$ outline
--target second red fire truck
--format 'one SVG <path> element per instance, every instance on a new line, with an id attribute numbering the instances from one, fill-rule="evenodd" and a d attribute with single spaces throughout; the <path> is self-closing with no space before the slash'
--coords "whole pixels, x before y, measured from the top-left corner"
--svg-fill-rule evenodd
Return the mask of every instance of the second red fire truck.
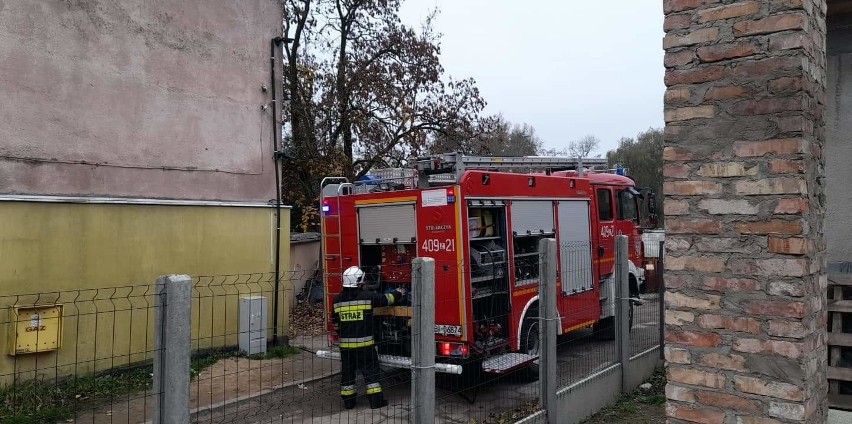
<path id="1" fill-rule="evenodd" d="M 350 266 L 360 266 L 367 274 L 367 289 L 384 292 L 412 284 L 411 261 L 418 256 L 435 258 L 435 310 L 438 371 L 459 373 L 461 363 L 495 375 L 517 370 L 532 379 L 537 377 L 539 289 L 539 240 L 555 237 L 558 248 L 558 303 L 560 334 L 591 326 L 599 333 L 614 337 L 615 292 L 614 281 L 615 236 L 626 235 L 629 239 L 629 281 L 631 298 L 637 301 L 644 282 L 644 252 L 641 237 L 643 220 L 654 221 L 654 193 L 637 188 L 634 181 L 617 170 L 598 172 L 592 169 L 606 166 L 606 160 L 539 157 L 477 157 L 445 154 L 419 158 L 413 178 L 393 179 L 375 177 L 353 184 L 337 177 L 323 181 L 322 216 L 323 253 L 325 269 L 325 304 L 329 325 L 332 299 L 341 289 L 340 275 Z M 383 364 L 409 366 L 411 303 L 375 310 L 377 344 Z M 321 355 L 335 357 L 334 351 L 323 351 Z"/>

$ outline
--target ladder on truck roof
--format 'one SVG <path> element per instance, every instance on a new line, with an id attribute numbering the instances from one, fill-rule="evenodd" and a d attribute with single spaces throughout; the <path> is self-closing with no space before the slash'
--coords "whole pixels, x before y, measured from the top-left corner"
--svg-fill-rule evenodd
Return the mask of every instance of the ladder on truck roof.
<path id="1" fill-rule="evenodd" d="M 607 165 L 607 160 L 603 158 L 583 158 L 532 156 L 516 157 L 481 156 L 468 156 L 458 153 L 445 153 L 417 158 L 416 165 L 419 176 L 419 187 L 424 188 L 429 186 L 429 176 L 439 174 L 454 173 L 454 183 L 458 183 L 466 170 L 490 170 L 508 172 L 522 172 L 568 170 L 581 170 L 586 167 L 593 168 Z"/>

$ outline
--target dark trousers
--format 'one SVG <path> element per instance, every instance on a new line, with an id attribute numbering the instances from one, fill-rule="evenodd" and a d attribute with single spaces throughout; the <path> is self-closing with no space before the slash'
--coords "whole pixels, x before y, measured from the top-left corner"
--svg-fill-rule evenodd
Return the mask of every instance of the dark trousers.
<path id="1" fill-rule="evenodd" d="M 357 393 L 356 388 L 356 370 L 360 370 L 364 376 L 367 386 L 367 394 L 372 408 L 379 408 L 385 405 L 381 386 L 379 382 L 380 375 L 380 371 L 377 352 L 374 346 L 347 349 L 341 349 L 341 396 L 347 409 L 355 407 Z"/>

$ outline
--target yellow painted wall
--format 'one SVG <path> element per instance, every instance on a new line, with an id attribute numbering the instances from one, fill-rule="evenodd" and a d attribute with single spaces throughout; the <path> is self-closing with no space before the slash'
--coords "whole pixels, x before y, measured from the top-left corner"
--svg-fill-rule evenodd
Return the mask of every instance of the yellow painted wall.
<path id="1" fill-rule="evenodd" d="M 193 312 L 193 349 L 237 344 L 239 297 L 249 294 L 268 296 L 270 337 L 272 328 L 275 212 L 273 208 L 217 206 L 181 206 L 13 202 L 0 202 L 0 385 L 9 382 L 16 373 L 19 378 L 51 378 L 106 369 L 150 358 L 153 345 L 154 297 L 153 282 L 163 274 L 187 274 L 194 277 Z M 11 356 L 8 333 L 10 306 L 61 303 L 64 307 L 62 347 L 56 352 Z M 289 253 L 289 210 L 282 209 L 281 284 L 279 322 L 282 334 L 286 334 L 292 288 L 288 285 Z"/>

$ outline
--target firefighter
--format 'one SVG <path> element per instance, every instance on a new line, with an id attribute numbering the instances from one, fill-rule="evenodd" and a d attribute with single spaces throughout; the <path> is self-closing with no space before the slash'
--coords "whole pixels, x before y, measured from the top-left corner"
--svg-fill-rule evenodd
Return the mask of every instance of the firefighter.
<path id="1" fill-rule="evenodd" d="M 343 291 L 333 301 L 333 323 L 339 337 L 341 356 L 341 395 L 346 409 L 353 409 L 356 403 L 355 371 L 360 369 L 366 381 L 368 398 L 372 409 L 382 408 L 388 404 L 384 398 L 379 380 L 379 371 L 378 356 L 373 335 L 372 312 L 373 308 L 392 305 L 405 295 L 405 289 L 399 288 L 392 293 L 382 294 L 371 292 L 363 289 L 364 272 L 354 265 L 345 271 L 342 278 Z"/>

